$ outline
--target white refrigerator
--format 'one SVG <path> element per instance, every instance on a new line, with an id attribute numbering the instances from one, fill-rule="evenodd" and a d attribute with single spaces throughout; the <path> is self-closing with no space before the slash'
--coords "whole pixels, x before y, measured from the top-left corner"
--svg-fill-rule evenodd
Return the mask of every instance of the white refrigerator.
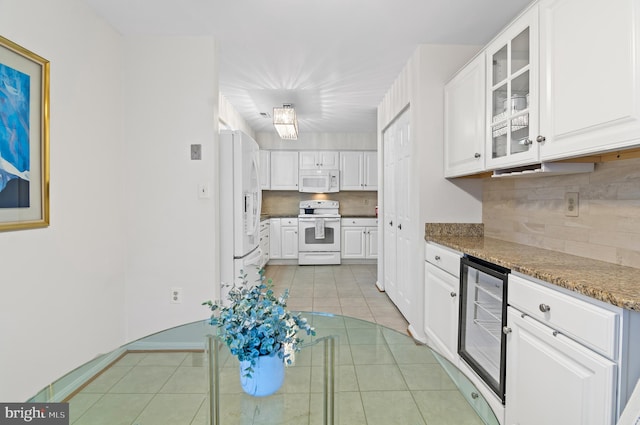
<path id="1" fill-rule="evenodd" d="M 262 196 L 259 178 L 259 146 L 249 135 L 239 131 L 222 130 L 220 134 L 220 266 L 221 299 L 224 303 L 231 284 L 242 285 L 241 275 L 246 272 L 248 285 L 253 286 L 259 279 L 258 271 L 261 263 L 262 253 L 259 246 L 259 230 Z"/>

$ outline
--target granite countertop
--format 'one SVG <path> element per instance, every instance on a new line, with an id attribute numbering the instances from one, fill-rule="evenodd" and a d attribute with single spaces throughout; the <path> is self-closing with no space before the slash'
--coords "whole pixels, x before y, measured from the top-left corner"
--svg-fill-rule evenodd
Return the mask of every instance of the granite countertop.
<path id="1" fill-rule="evenodd" d="M 472 224 L 463 224 L 459 226 L 449 224 L 427 223 L 425 227 L 425 240 L 437 243 L 472 256 L 483 259 L 521 273 L 591 297 L 628 310 L 640 311 L 640 269 L 615 264 L 525 245 L 505 241 L 483 236 L 482 225 Z"/>

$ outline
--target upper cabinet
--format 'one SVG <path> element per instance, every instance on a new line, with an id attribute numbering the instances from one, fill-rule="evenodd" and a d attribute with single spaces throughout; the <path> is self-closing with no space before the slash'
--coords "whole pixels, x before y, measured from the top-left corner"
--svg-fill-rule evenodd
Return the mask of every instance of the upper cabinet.
<path id="1" fill-rule="evenodd" d="M 378 188 L 377 183 L 378 179 L 377 164 L 377 151 L 347 151 L 345 152 L 340 152 L 340 190 L 348 191 L 353 190 L 376 191 Z"/>
<path id="2" fill-rule="evenodd" d="M 271 190 L 298 190 L 298 151 L 270 151 L 270 170 Z"/>
<path id="3" fill-rule="evenodd" d="M 444 103 L 445 125 L 444 131 L 445 149 L 444 153 L 445 163 L 445 177 L 456 177 L 481 172 L 485 169 L 484 149 L 485 131 L 485 55 L 479 55 L 447 83 L 444 90 Z"/>
<path id="4" fill-rule="evenodd" d="M 299 153 L 299 163 L 300 169 L 310 170 L 311 169 L 339 169 L 339 152 L 335 151 L 303 151 Z"/>
<path id="5" fill-rule="evenodd" d="M 540 69 L 541 75 L 540 136 L 545 139 L 540 143 L 540 159 L 545 160 L 564 158 L 630 147 L 640 144 L 640 35 L 640 9 L 636 0 L 585 1 L 581 0 L 543 0 L 539 2 L 540 12 Z"/>
<path id="6" fill-rule="evenodd" d="M 531 6 L 492 41 L 477 58 L 457 74 L 445 87 L 445 177 L 452 177 L 590 155 L 640 146 L 640 29 L 640 8 L 635 0 L 588 1 L 572 0 L 541 0 Z M 478 103 L 478 86 L 484 91 L 485 113 L 484 148 L 478 148 L 478 107 L 470 107 Z M 473 83 L 479 79 L 478 63 L 484 55 L 486 75 L 484 83 Z"/>
<path id="7" fill-rule="evenodd" d="M 271 188 L 270 167 L 270 151 L 259 149 L 259 161 L 260 177 L 260 181 L 261 189 L 265 190 L 269 190 Z"/>
<path id="8" fill-rule="evenodd" d="M 533 7 L 511 25 L 486 48 L 486 100 L 488 121 L 485 151 L 487 168 L 491 169 L 529 164 L 538 161 L 538 144 L 533 142 L 532 137 L 538 130 L 538 42 L 538 7 Z"/>

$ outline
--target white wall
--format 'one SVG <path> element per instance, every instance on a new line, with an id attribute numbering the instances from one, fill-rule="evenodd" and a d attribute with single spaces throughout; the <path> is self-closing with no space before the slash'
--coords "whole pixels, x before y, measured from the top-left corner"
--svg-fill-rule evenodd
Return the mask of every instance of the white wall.
<path id="1" fill-rule="evenodd" d="M 51 135 L 50 140 L 51 224 L 48 228 L 0 233 L 0 262 L 2 294 L 0 301 L 0 401 L 24 401 L 53 380 L 97 355 L 110 350 L 122 343 L 124 338 L 124 213 L 122 191 L 124 179 L 132 177 L 123 174 L 124 153 L 122 118 L 122 41 L 119 35 L 106 25 L 80 0 L 0 0 L 0 26 L 2 35 L 51 61 Z"/>
<path id="2" fill-rule="evenodd" d="M 443 178 L 443 129 L 444 85 L 453 75 L 460 68 L 479 50 L 479 46 L 433 45 L 420 45 L 390 88 L 378 108 L 378 138 L 379 168 L 383 168 L 384 152 L 382 141 L 382 132 L 405 108 L 409 107 L 411 128 L 412 158 L 411 170 L 416 170 L 417 191 L 410 196 L 410 210 L 418 212 L 417 219 L 410 224 L 409 234 L 414 235 L 411 243 L 416 246 L 409 261 L 408 284 L 410 288 L 411 310 L 405 314 L 414 336 L 421 340 L 425 339 L 423 327 L 424 311 L 424 222 L 482 222 L 481 181 L 470 181 L 455 184 Z M 379 175 L 379 197 L 380 215 L 384 214 L 383 174 Z M 384 282 L 384 261 L 378 261 L 378 280 Z M 387 245 L 382 236 L 379 241 L 381 255 L 388 255 L 383 251 Z"/>
<path id="3" fill-rule="evenodd" d="M 127 323 L 126 338 L 130 340 L 183 323 L 205 318 L 209 315 L 201 303 L 216 296 L 218 291 L 217 228 L 217 160 L 218 98 L 216 48 L 214 39 L 206 37 L 125 37 L 125 136 L 126 154 L 124 158 L 128 255 L 126 269 L 127 280 L 126 311 Z M 170 304 L 170 287 L 183 287 L 183 304 Z M 190 160 L 190 144 L 202 144 L 202 160 Z M 211 198 L 199 199 L 198 184 L 210 185 Z"/>

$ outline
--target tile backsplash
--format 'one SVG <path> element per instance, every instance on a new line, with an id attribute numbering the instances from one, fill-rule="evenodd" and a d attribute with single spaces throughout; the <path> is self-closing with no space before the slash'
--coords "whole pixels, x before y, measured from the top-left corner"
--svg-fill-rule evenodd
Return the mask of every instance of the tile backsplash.
<path id="1" fill-rule="evenodd" d="M 275 216 L 297 216 L 299 211 L 299 202 L 304 200 L 317 199 L 326 199 L 335 200 L 340 202 L 340 214 L 344 216 L 374 216 L 377 203 L 377 192 L 367 191 L 344 191 L 335 193 L 321 194 L 302 193 L 293 191 L 262 191 L 263 196 L 262 213 Z"/>
<path id="2" fill-rule="evenodd" d="M 574 175 L 485 180 L 483 186 L 483 222 L 486 236 L 633 267 L 640 268 L 640 158 L 596 164 L 595 172 Z M 568 192 L 578 192 L 578 217 L 565 216 L 565 197 Z"/>

